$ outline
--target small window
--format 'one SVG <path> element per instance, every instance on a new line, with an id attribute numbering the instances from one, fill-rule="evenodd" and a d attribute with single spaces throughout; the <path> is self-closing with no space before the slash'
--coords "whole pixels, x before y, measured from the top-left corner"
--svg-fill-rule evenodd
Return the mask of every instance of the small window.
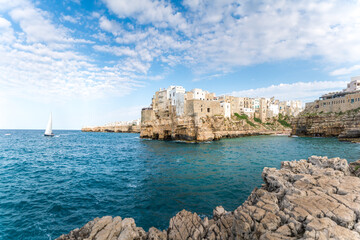
<path id="1" fill-rule="evenodd" d="M 354 103 L 354 99 L 351 99 L 351 103 Z"/>
<path id="2" fill-rule="evenodd" d="M 210 108 L 207 108 L 207 112 L 209 113 L 210 112 Z"/>

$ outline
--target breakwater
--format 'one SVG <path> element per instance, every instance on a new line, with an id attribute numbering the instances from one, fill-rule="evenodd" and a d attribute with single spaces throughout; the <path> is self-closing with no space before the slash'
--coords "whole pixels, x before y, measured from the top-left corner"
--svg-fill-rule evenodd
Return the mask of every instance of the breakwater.
<path id="1" fill-rule="evenodd" d="M 306 160 L 282 162 L 280 170 L 273 168 L 264 168 L 262 175 L 264 183 L 261 188 L 255 188 L 245 202 L 233 211 L 227 211 L 221 206 L 214 209 L 212 218 L 201 218 L 196 214 L 184 210 L 178 213 L 170 220 L 168 229 L 162 231 L 152 226 L 147 233 L 140 227 L 136 226 L 134 219 L 108 216 L 94 219 L 79 229 L 75 229 L 68 234 L 60 236 L 57 240 L 84 239 L 139 239 L 143 240 L 150 239 L 294 239 L 304 238 L 309 239 L 360 239 L 360 160 L 349 164 L 345 159 L 312 156 Z"/>
<path id="2" fill-rule="evenodd" d="M 302 136 L 321 137 L 337 137 L 341 140 L 355 142 L 360 142 L 360 113 L 359 109 L 344 112 L 334 113 L 326 113 L 311 111 L 306 111 L 296 118 L 293 119 L 291 123 L 292 127 L 292 135 Z"/>
<path id="3" fill-rule="evenodd" d="M 80 130 L 83 132 L 106 132 L 125 133 L 140 133 L 140 125 L 124 125 L 120 126 L 103 126 L 89 127 L 85 127 Z"/>

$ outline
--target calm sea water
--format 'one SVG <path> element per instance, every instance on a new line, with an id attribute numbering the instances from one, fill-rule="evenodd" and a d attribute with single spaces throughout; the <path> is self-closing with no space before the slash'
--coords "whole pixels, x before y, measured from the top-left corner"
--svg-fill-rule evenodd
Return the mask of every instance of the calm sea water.
<path id="1" fill-rule="evenodd" d="M 264 166 L 279 167 L 281 161 L 302 159 L 312 155 L 325 155 L 331 157 L 341 157 L 353 161 L 360 158 L 360 145 L 322 138 L 292 138 L 281 136 L 265 136 L 228 139 L 210 143 L 196 144 L 142 140 L 138 134 L 98 133 L 83 133 L 79 131 L 55 131 L 56 137 L 48 138 L 42 136 L 43 131 L 31 130 L 0 130 L 0 239 L 53 239 L 64 233 L 81 226 L 96 217 L 108 215 L 135 218 L 137 225 L 147 230 L 151 225 L 163 229 L 167 227 L 170 218 L 183 209 L 194 211 L 203 216 L 211 216 L 213 209 L 220 204 L 228 210 L 233 210 L 247 199 L 254 187 L 258 187 L 262 184 L 261 173 Z"/>

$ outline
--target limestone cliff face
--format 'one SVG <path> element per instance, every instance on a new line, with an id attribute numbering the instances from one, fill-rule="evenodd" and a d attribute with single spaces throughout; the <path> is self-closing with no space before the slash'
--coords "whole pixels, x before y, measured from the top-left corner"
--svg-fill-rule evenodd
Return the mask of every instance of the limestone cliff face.
<path id="1" fill-rule="evenodd" d="M 254 135 L 271 134 L 289 134 L 291 130 L 288 128 L 284 127 L 276 121 L 268 125 L 255 122 L 251 120 L 241 119 L 239 120 L 235 118 L 230 119 L 222 116 L 202 117 L 201 118 L 193 117 L 175 118 L 170 116 L 168 117 L 162 117 L 152 121 L 142 122 L 140 136 L 142 138 L 147 138 L 163 140 L 173 140 L 196 141 L 200 142 L 203 141 L 208 141 L 217 140 L 223 138 L 230 138 Z"/>
<path id="2" fill-rule="evenodd" d="M 360 137 L 360 112 L 356 111 L 351 111 L 343 113 L 312 113 L 306 112 L 302 114 L 298 117 L 294 119 L 291 124 L 292 126 L 292 134 L 300 136 L 309 136 L 332 137 L 337 137 L 341 140 L 359 141 Z"/>
<path id="3" fill-rule="evenodd" d="M 140 126 L 138 125 L 125 125 L 123 126 L 106 126 L 90 127 L 86 127 L 81 129 L 82 132 L 108 132 L 127 133 L 140 133 Z"/>
<path id="4" fill-rule="evenodd" d="M 136 226 L 134 220 L 130 218 L 110 217 L 97 218 L 91 221 L 81 228 L 73 230 L 68 234 L 60 236 L 57 240 L 114 240 L 118 239 L 125 240 L 135 239 L 140 240 L 167 240 L 205 239 L 209 240 L 222 239 L 269 239 L 347 239 L 356 240 L 360 239 L 360 160 L 349 165 L 345 159 L 312 156 L 306 160 L 282 162 L 280 171 L 274 168 L 264 168 L 262 175 L 264 182 L 261 188 L 254 190 L 245 202 L 234 211 L 228 212 L 222 207 L 216 207 L 211 219 L 207 218 L 201 219 L 197 214 L 183 210 L 170 220 L 168 229 L 162 231 L 152 227 L 147 233 L 140 227 Z"/>

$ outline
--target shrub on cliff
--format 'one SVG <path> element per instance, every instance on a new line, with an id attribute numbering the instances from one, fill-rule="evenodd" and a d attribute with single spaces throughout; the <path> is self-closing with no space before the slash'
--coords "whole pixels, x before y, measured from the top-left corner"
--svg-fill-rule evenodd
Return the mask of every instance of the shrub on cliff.
<path id="1" fill-rule="evenodd" d="M 241 115 L 237 113 L 234 113 L 235 116 L 240 120 L 244 119 L 248 119 L 248 116 L 245 114 L 241 114 Z"/>
<path id="2" fill-rule="evenodd" d="M 282 119 L 278 119 L 278 121 L 282 126 L 286 127 L 291 128 L 291 126 L 286 120 Z"/>
<path id="3" fill-rule="evenodd" d="M 261 124 L 262 123 L 261 119 L 254 117 L 254 121 L 260 123 Z"/>
<path id="4" fill-rule="evenodd" d="M 256 125 L 252 122 L 250 120 L 246 119 L 247 124 L 248 124 L 253 127 L 256 127 Z"/>

